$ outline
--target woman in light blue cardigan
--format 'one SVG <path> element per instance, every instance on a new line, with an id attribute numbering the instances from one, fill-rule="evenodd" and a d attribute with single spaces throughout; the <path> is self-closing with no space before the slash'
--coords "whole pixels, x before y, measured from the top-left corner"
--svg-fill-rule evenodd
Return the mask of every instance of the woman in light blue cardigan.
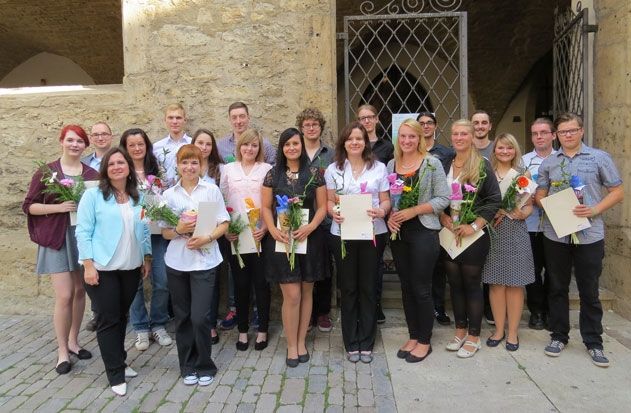
<path id="1" fill-rule="evenodd" d="M 128 311 L 136 292 L 140 278 L 148 276 L 151 266 L 151 240 L 148 224 L 142 218 L 142 207 L 132 160 L 122 148 L 113 148 L 104 155 L 100 170 L 100 180 L 98 188 L 87 189 L 79 203 L 76 236 L 78 242 L 79 260 L 84 266 L 84 282 L 85 288 L 96 309 L 96 328 L 97 339 L 109 382 L 114 393 L 121 396 L 126 393 L 125 377 L 134 377 L 138 373 L 126 366 L 125 357 L 124 342 Z"/>
<path id="2" fill-rule="evenodd" d="M 405 192 L 398 204 L 395 197 L 391 200 L 393 211 L 388 220 L 389 230 L 396 234 L 391 243 L 392 254 L 401 282 L 403 306 L 409 333 L 409 339 L 398 351 L 397 356 L 411 363 L 420 362 L 432 352 L 430 341 L 432 333 L 434 314 L 433 301 L 431 293 L 433 269 L 438 258 L 440 249 L 438 235 L 440 228 L 439 214 L 449 203 L 449 189 L 443 167 L 440 161 L 429 154 L 426 150 L 421 127 L 417 121 L 409 119 L 401 123 L 395 148 L 395 158 L 388 163 L 388 172 L 396 174 L 397 178 L 403 180 L 410 191 Z M 411 199 L 404 199 L 414 195 L 418 189 L 418 197 Z"/>

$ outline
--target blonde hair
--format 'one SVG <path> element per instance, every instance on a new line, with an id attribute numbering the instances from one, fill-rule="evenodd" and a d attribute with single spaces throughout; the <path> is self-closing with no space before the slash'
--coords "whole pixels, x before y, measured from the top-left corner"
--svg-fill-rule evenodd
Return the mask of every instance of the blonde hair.
<path id="1" fill-rule="evenodd" d="M 263 142 L 260 134 L 257 130 L 253 129 L 247 129 L 242 133 L 238 139 L 236 144 L 235 153 L 237 161 L 242 161 L 242 156 L 240 152 L 240 149 L 242 145 L 257 141 L 259 145 L 259 150 L 255 159 L 256 162 L 263 162 L 264 158 Z"/>
<path id="2" fill-rule="evenodd" d="M 492 149 L 490 157 L 490 161 L 493 168 L 496 169 L 499 163 L 495 154 L 495 150 L 497 145 L 501 142 L 506 144 L 511 147 L 515 150 L 515 155 L 511 162 L 511 168 L 516 170 L 521 167 L 522 162 L 521 161 L 521 150 L 518 143 L 516 139 L 512 134 L 508 133 L 502 133 L 496 137 L 493 143 Z"/>
<path id="3" fill-rule="evenodd" d="M 181 111 L 185 118 L 186 116 L 186 112 L 182 104 L 180 103 L 171 103 L 166 107 L 164 112 L 165 114 L 165 116 L 168 112 L 177 111 Z"/>
<path id="4" fill-rule="evenodd" d="M 478 150 L 474 146 L 472 141 L 469 151 L 469 155 L 462 168 L 460 175 L 461 183 L 468 183 L 473 185 L 477 185 L 479 179 L 480 163 L 483 159 Z M 460 119 L 453 122 L 451 126 L 451 131 L 453 132 L 454 127 L 463 127 L 467 128 L 472 140 L 474 139 L 474 127 L 472 122 L 466 119 Z"/>
<path id="5" fill-rule="evenodd" d="M 402 122 L 399 128 L 399 133 L 402 126 L 406 126 L 412 129 L 414 133 L 418 136 L 419 140 L 417 147 L 417 152 L 423 156 L 424 158 L 427 154 L 425 139 L 423 137 L 423 131 L 421 126 L 419 122 L 411 118 L 409 118 Z M 402 153 L 399 143 L 397 142 L 394 149 L 394 156 L 395 162 L 399 162 L 403 154 Z"/>

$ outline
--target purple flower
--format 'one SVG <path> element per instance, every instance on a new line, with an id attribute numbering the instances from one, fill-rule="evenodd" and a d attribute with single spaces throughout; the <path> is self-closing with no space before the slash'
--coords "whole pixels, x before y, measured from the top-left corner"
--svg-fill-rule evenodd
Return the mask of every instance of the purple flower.
<path id="1" fill-rule="evenodd" d="M 60 180 L 60 184 L 65 187 L 69 188 L 73 186 L 74 186 L 74 180 L 67 178 L 65 178 Z"/>
<path id="2" fill-rule="evenodd" d="M 397 175 L 396 173 L 392 173 L 388 175 L 387 174 L 387 179 L 390 184 L 394 184 L 397 179 Z"/>
<path id="3" fill-rule="evenodd" d="M 457 182 L 453 182 L 451 185 L 451 191 L 452 193 L 449 199 L 452 200 L 461 200 L 463 199 L 463 195 L 461 189 L 461 185 Z"/>
<path id="4" fill-rule="evenodd" d="M 471 185 L 465 183 L 464 185 L 465 191 L 470 193 L 474 193 L 478 190 L 477 189 L 475 186 Z"/>
<path id="5" fill-rule="evenodd" d="M 366 194 L 367 192 L 367 188 L 368 182 L 361 182 L 360 185 L 360 190 L 361 194 Z"/>

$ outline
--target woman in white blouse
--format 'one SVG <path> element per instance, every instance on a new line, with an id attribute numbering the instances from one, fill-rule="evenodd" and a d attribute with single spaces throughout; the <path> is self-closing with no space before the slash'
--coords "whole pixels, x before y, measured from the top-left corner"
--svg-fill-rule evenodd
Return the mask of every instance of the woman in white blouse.
<path id="1" fill-rule="evenodd" d="M 236 162 L 225 165 L 222 175 L 220 186 L 228 207 L 232 208 L 234 216 L 239 216 L 243 223 L 248 223 L 247 207 L 245 202 L 245 198 L 250 198 L 259 212 L 260 217 L 262 183 L 271 165 L 264 163 L 263 142 L 259 132 L 249 128 L 241 134 L 236 144 Z M 270 303 L 270 288 L 265 276 L 262 255 L 252 252 L 239 251 L 245 267 L 241 268 L 235 255 L 231 255 L 230 264 L 235 282 L 235 293 L 237 314 L 243 315 L 238 318 L 239 337 L 236 346 L 237 350 L 244 351 L 248 349 L 248 339 L 250 292 L 253 284 L 255 291 L 256 303 L 258 310 L 259 323 L 257 337 L 255 343 L 255 350 L 261 351 L 267 347 L 267 338 Z M 260 218 L 259 222 L 252 234 L 255 242 L 262 246 L 262 241 L 267 233 L 267 227 Z M 231 242 L 235 242 L 239 238 L 237 234 L 227 233 L 226 238 Z"/>
<path id="2" fill-rule="evenodd" d="M 141 276 L 146 278 L 151 268 L 151 244 L 148 225 L 141 217 L 142 207 L 132 160 L 122 148 L 113 148 L 104 155 L 101 168 L 102 174 L 98 188 L 87 189 L 79 204 L 76 233 L 78 243 L 79 259 L 83 263 L 85 288 L 94 304 L 97 316 L 97 339 L 109 382 L 114 393 L 121 396 L 126 394 L 126 377 L 133 377 L 138 374 L 125 364 L 126 354 L 124 348 L 128 311 L 136 293 Z"/>
<path id="3" fill-rule="evenodd" d="M 181 374 L 184 384 L 206 386 L 212 382 L 217 369 L 211 358 L 210 311 L 216 275 L 216 267 L 221 263 L 222 259 L 217 243 L 213 242 L 224 234 L 228 227 L 229 217 L 218 187 L 200 179 L 202 159 L 202 152 L 194 145 L 188 144 L 181 147 L 177 153 L 177 168 L 181 178 L 176 185 L 164 192 L 163 196 L 169 207 L 179 214 L 186 211 L 197 210 L 200 202 L 218 203 L 217 226 L 209 236 L 192 236 L 196 223 L 181 218 L 175 228 L 163 228 L 162 234 L 170 242 L 165 255 L 168 284 L 171 295 L 176 324 L 176 340 Z"/>
<path id="4" fill-rule="evenodd" d="M 387 230 L 384 220 L 390 209 L 389 189 L 385 164 L 374 159 L 366 129 L 358 122 L 352 122 L 342 130 L 336 144 L 335 163 L 329 165 L 325 172 L 328 202 L 327 209 L 333 220 L 331 231 L 334 239 L 333 246 L 336 250 L 337 271 L 341 289 L 341 317 L 343 338 L 348 360 L 352 362 L 361 361 L 365 363 L 371 363 L 377 323 L 377 272 L 378 260 L 386 242 Z M 356 211 L 368 215 L 373 221 L 373 240 L 340 240 L 340 229 L 344 227 L 344 218 L 337 207 L 340 195 L 360 194 L 361 193 L 371 194 L 372 207 L 365 211 Z M 345 257 L 341 256 L 342 241 L 345 248 Z"/>

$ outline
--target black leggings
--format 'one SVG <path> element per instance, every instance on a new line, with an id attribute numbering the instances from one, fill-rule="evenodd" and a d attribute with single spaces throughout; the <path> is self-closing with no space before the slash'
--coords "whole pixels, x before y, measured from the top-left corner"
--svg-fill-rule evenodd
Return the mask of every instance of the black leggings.
<path id="1" fill-rule="evenodd" d="M 474 336 L 479 336 L 481 329 L 481 322 L 484 308 L 484 304 L 481 283 L 481 279 L 482 265 L 467 264 L 463 264 L 452 261 L 446 260 L 445 267 L 449 283 L 456 328 L 460 329 L 464 329 L 468 327 L 468 334 Z"/>
<path id="2" fill-rule="evenodd" d="M 244 268 L 240 268 L 236 255 L 230 255 L 230 262 L 235 284 L 235 292 L 236 308 L 238 316 L 238 329 L 240 333 L 247 333 L 249 329 L 249 321 L 250 293 L 254 284 L 256 304 L 258 312 L 259 322 L 258 332 L 264 333 L 268 332 L 270 305 L 270 287 L 265 277 L 265 271 L 262 257 L 254 253 L 241 255 L 244 262 Z"/>

